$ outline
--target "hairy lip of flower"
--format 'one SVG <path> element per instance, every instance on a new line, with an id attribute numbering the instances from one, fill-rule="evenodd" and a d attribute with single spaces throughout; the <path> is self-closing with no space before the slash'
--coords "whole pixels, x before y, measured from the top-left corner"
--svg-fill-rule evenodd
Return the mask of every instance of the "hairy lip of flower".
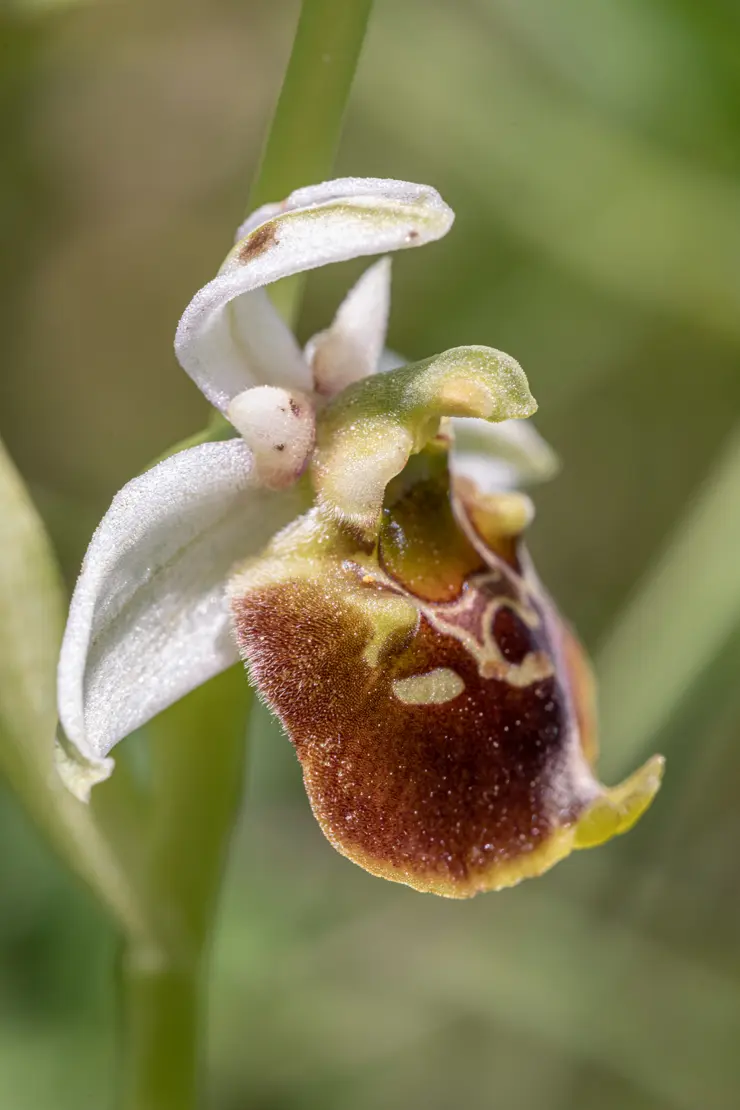
<path id="1" fill-rule="evenodd" d="M 194 296 L 177 329 L 176 350 L 182 366 L 240 436 L 183 450 L 136 478 L 119 492 L 91 541 L 74 595 L 59 665 L 60 769 L 70 788 L 82 797 L 113 769 L 108 753 L 119 740 L 187 692 L 244 656 L 255 684 L 285 723 L 301 757 L 310 800 L 331 843 L 373 872 L 452 896 L 464 896 L 538 873 L 569 852 L 625 830 L 657 790 L 660 766 L 654 761 L 621 787 L 607 792 L 593 776 L 594 743 L 587 662 L 540 586 L 519 539 L 534 510 L 519 486 L 551 475 L 555 457 L 526 420 L 536 409 L 522 370 L 511 357 L 486 347 L 460 347 L 409 367 L 384 350 L 390 297 L 390 263 L 385 257 L 366 271 L 342 303 L 332 324 L 301 349 L 266 297 L 265 284 L 324 264 L 427 244 L 449 231 L 453 214 L 432 188 L 405 182 L 349 178 L 304 189 L 250 216 L 216 277 Z"/>
<path id="2" fill-rule="evenodd" d="M 590 674 L 581 648 L 540 586 L 519 537 L 495 551 L 482 537 L 500 519 L 490 497 L 461 499 L 447 488 L 447 452 L 436 447 L 416 464 L 416 478 L 387 495 L 376 546 L 369 554 L 357 550 L 345 529 L 328 536 L 320 514 L 306 519 L 237 577 L 231 587 L 237 637 L 253 681 L 281 720 L 296 747 L 312 807 L 328 839 L 343 854 L 375 874 L 452 898 L 507 886 L 547 869 L 575 848 L 598 843 L 634 823 L 657 789 L 662 764 L 653 760 L 624 786 L 608 791 L 594 777 L 595 728 L 590 706 Z"/>

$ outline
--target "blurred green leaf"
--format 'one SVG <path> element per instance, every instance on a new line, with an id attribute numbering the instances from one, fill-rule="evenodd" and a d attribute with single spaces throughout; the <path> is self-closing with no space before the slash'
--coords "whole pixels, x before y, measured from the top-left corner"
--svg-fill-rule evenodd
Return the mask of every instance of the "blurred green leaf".
<path id="1" fill-rule="evenodd" d="M 144 908 L 114 846 L 102 830 L 93 810 L 74 799 L 62 786 L 53 767 L 53 746 L 57 720 L 55 690 L 56 663 L 64 624 L 65 603 L 58 572 L 45 530 L 7 453 L 0 442 L 0 762 L 0 768 L 62 857 L 91 887 L 127 932 L 142 938 L 150 936 Z"/>
<path id="2" fill-rule="evenodd" d="M 740 251 L 740 190 L 734 181 L 676 155 L 564 89 L 555 86 L 547 73 L 523 62 L 506 39 L 497 35 L 495 22 L 461 21 L 455 5 L 411 2 L 398 6 L 393 20 L 379 24 L 375 41 L 384 66 L 366 67 L 358 90 L 381 116 L 388 136 L 410 145 L 423 155 L 429 178 L 439 185 L 454 176 L 461 195 L 480 218 L 498 217 L 524 241 L 598 286 L 692 322 L 737 344 L 740 340 L 737 286 Z M 407 43 L 414 42 L 414 81 L 425 95 L 408 95 Z M 442 43 L 456 43 L 456 49 L 442 52 Z"/>
<path id="3" fill-rule="evenodd" d="M 9 11 L 13 13 L 34 15 L 61 10 L 85 3 L 89 4 L 93 0 L 7 0 Z"/>
<path id="4" fill-rule="evenodd" d="M 740 1005 L 737 981 L 615 919 L 611 920 L 558 893 L 556 875 L 492 897 L 458 905 L 384 885 L 370 905 L 357 896 L 370 883 L 341 861 L 321 860 L 304 844 L 311 830 L 272 813 L 251 832 L 259 841 L 259 873 L 290 866 L 290 912 L 285 920 L 285 902 L 251 874 L 249 895 L 242 884 L 233 894 L 243 908 L 228 919 L 216 954 L 219 983 L 228 1003 L 222 1019 L 223 1050 L 237 1060 L 242 1043 L 242 1015 L 256 998 L 271 1024 L 266 1034 L 256 1029 L 255 1068 L 264 1052 L 299 1106 L 308 1079 L 337 1058 L 347 1067 L 381 1070 L 441 1029 L 443 1042 L 451 1042 L 455 1023 L 464 1017 L 485 1022 L 485 1052 L 495 1052 L 499 1029 L 507 1028 L 520 1039 L 533 1038 L 568 1060 L 600 1068 L 645 1092 L 658 1106 L 684 1110 L 730 1110 L 726 1092 L 737 1091 L 740 1069 L 734 1048 Z M 314 928 L 309 927 L 311 900 L 320 901 L 341 885 L 354 892 L 359 910 Z M 573 1104 L 550 1089 L 539 1101 L 511 1102 L 514 1106 L 563 1108 Z M 306 864 L 312 868 L 313 884 L 300 878 Z M 446 1067 L 455 1069 L 455 1052 L 451 1048 Z M 490 1105 L 478 1091 L 475 1105 Z M 583 867 L 576 857 L 564 869 Z"/>
<path id="5" fill-rule="evenodd" d="M 740 547 L 740 429 L 727 444 L 713 472 L 709 475 L 668 541 L 652 569 L 648 571 L 598 653 L 597 664 L 605 762 L 620 773 L 640 759 L 679 705 L 685 705 L 706 671 L 740 625 L 740 573 L 737 566 Z"/>

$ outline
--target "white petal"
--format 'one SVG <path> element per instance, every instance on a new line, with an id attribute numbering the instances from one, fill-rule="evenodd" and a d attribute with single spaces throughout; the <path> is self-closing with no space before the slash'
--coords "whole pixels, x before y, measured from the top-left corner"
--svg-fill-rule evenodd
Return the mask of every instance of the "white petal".
<path id="1" fill-rule="evenodd" d="M 558 458 L 552 449 L 538 432 L 531 420 L 514 419 L 496 423 L 474 418 L 455 418 L 451 421 L 454 432 L 454 441 L 451 461 L 454 473 L 471 478 L 483 493 L 510 490 L 548 480 L 556 474 L 559 468 Z"/>
<path id="2" fill-rule="evenodd" d="M 58 671 L 59 716 L 67 738 L 87 760 L 100 761 L 118 741 L 199 684 L 238 660 L 231 636 L 225 580 L 234 562 L 258 551 L 276 531 L 303 509 L 297 488 L 279 494 L 255 488 L 250 452 L 242 440 L 235 440 L 203 444 L 174 455 L 132 481 L 118 493 L 92 539 L 73 595 Z"/>
<path id="3" fill-rule="evenodd" d="M 312 369 L 316 390 L 325 395 L 332 396 L 350 384 L 376 372 L 384 347 L 390 307 L 391 264 L 389 258 L 383 258 L 365 271 L 341 304 L 330 328 L 314 336 L 306 346 L 306 357 Z"/>
<path id="4" fill-rule="evenodd" d="M 233 397 L 253 385 L 267 384 L 310 391 L 312 383 L 306 361 L 261 288 L 281 278 L 334 262 L 421 245 L 443 236 L 452 224 L 453 214 L 434 189 L 409 183 L 374 179 L 344 179 L 296 191 L 285 203 L 260 210 L 275 214 L 255 228 L 248 220 L 249 233 L 239 241 L 225 261 L 217 277 L 197 293 L 181 319 L 174 342 L 179 361 L 213 405 L 225 411 Z"/>

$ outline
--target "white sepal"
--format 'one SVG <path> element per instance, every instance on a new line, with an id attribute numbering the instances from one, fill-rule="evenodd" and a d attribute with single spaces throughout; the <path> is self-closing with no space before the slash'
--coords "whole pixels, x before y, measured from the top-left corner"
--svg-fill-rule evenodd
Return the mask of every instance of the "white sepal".
<path id="1" fill-rule="evenodd" d="M 309 368 L 293 337 L 267 299 L 263 287 L 288 276 L 340 261 L 417 246 L 438 239 L 448 231 L 455 216 L 433 188 L 410 183 L 375 179 L 342 179 L 298 191 L 281 204 L 260 209 L 259 218 L 273 212 L 257 226 L 247 220 L 248 233 L 234 247 L 215 278 L 196 294 L 183 315 L 176 334 L 175 347 L 179 361 L 211 403 L 224 412 L 235 395 L 255 385 L 266 384 L 309 391 L 312 385 Z"/>
<path id="2" fill-rule="evenodd" d="M 300 209 L 306 209 L 344 198 L 379 195 L 407 204 L 423 203 L 436 206 L 446 213 L 449 220 L 448 231 L 455 216 L 436 191 L 430 186 L 393 179 L 361 177 L 345 177 L 299 188 L 282 201 L 263 205 L 248 216 L 238 229 L 235 238 L 237 243 L 259 226 L 279 214 Z"/>
<path id="3" fill-rule="evenodd" d="M 250 451 L 243 441 L 237 440 L 203 444 L 170 457 L 130 482 L 117 494 L 90 543 L 73 596 L 58 668 L 58 705 L 61 724 L 68 741 L 90 762 L 98 765 L 117 742 L 185 694 L 238 659 L 230 631 L 225 582 L 233 563 L 259 551 L 274 533 L 303 509 L 302 495 L 296 488 L 277 494 L 257 487 Z"/>

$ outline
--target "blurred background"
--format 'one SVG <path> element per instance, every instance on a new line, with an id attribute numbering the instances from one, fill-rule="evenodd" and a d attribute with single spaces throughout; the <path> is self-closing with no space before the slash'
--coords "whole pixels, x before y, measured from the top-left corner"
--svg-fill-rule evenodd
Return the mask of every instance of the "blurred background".
<path id="1" fill-rule="evenodd" d="M 603 777 L 613 782 L 657 749 L 669 758 L 665 785 L 650 813 L 629 836 L 591 853 L 577 854 L 535 883 L 467 903 L 446 902 L 371 878 L 333 852 L 312 820 L 290 744 L 258 709 L 249 779 L 216 940 L 209 1056 L 214 1110 L 448 1110 L 730 1110 L 740 1105 L 740 684 L 740 5 L 712 0 L 377 0 L 336 170 L 434 183 L 459 215 L 445 242 L 395 259 L 391 345 L 415 359 L 464 342 L 491 344 L 520 359 L 540 404 L 538 424 L 564 460 L 562 476 L 541 492 L 530 544 L 542 575 L 586 640 L 602 676 Z M 180 311 L 221 262 L 238 222 L 290 48 L 298 6 L 271 0 L 166 0 L 3 3 L 0 16 L 1 433 L 49 527 L 70 586 L 94 526 L 116 489 L 167 447 L 205 424 L 206 405 L 174 360 L 171 341 Z M 7 790 L 0 793 L 0 1106 L 13 1110 L 97 1110 L 113 1104 L 115 936 L 102 912 L 60 866 Z M 360 265 L 336 267 L 312 278 L 300 327 L 303 338 L 325 324 Z"/>

